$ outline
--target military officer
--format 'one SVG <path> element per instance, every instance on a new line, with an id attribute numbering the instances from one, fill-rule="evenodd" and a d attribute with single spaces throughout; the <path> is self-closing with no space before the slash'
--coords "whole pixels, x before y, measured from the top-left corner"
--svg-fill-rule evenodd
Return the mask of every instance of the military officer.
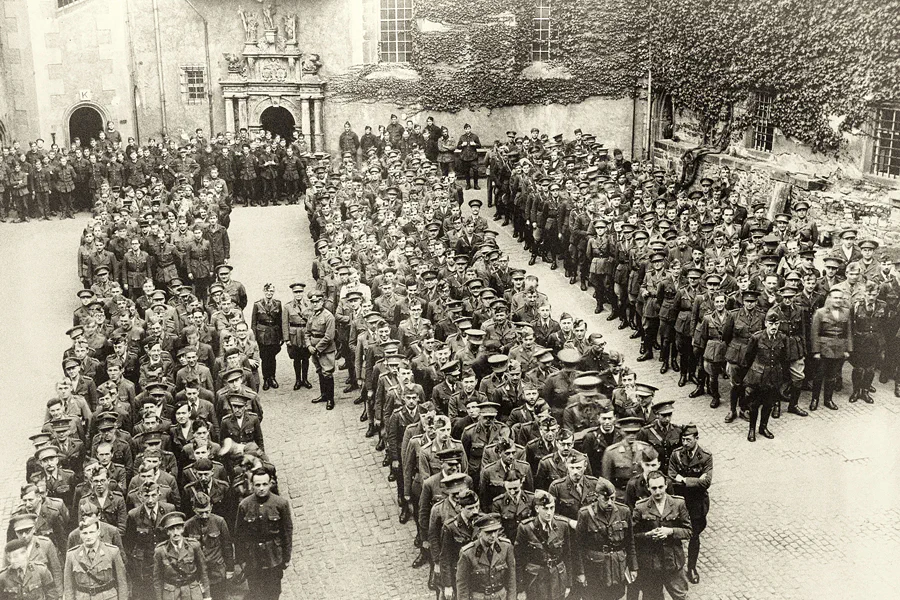
<path id="1" fill-rule="evenodd" d="M 30 560 L 28 550 L 28 542 L 22 539 L 15 539 L 6 543 L 5 547 L 6 567 L 0 571 L 0 596 L 9 600 L 58 600 L 60 596 L 58 587 L 46 565 Z"/>
<path id="2" fill-rule="evenodd" d="M 457 500 L 460 513 L 442 525 L 440 556 L 441 563 L 440 570 L 441 585 L 446 599 L 455 598 L 457 565 L 461 548 L 470 543 L 474 536 L 474 520 L 478 517 L 479 509 L 478 497 L 473 490 L 466 490 L 460 494 Z"/>
<path id="3" fill-rule="evenodd" d="M 765 329 L 753 334 L 750 338 L 744 360 L 744 364 L 748 370 L 745 380 L 751 404 L 750 427 L 747 440 L 755 443 L 757 419 L 759 419 L 759 434 L 769 439 L 775 438 L 767 427 L 770 414 L 775 402 L 780 398 L 782 384 L 785 379 L 784 371 L 787 355 L 787 343 L 784 335 L 779 332 L 780 324 L 780 312 L 771 308 L 765 316 Z M 830 390 L 826 386 L 826 405 L 831 402 Z"/>
<path id="4" fill-rule="evenodd" d="M 490 513 L 478 517 L 474 524 L 477 534 L 476 540 L 463 547 L 458 561 L 456 578 L 458 598 L 462 600 L 515 600 L 517 595 L 516 568 L 516 560 L 512 544 L 506 538 L 501 537 L 502 525 L 498 514 Z"/>
<path id="5" fill-rule="evenodd" d="M 167 534 L 168 540 L 157 545 L 154 551 L 154 560 L 153 577 L 157 600 L 205 600 L 210 598 L 210 589 L 205 556 L 199 541 L 185 537 L 185 518 L 183 513 L 174 511 L 162 516 L 160 526 Z"/>
<path id="6" fill-rule="evenodd" d="M 620 418 L 617 423 L 624 436 L 623 440 L 609 446 L 603 454 L 601 476 L 609 481 L 615 486 L 617 501 L 623 501 L 626 486 L 631 477 L 640 472 L 640 458 L 642 449 L 651 446 L 637 439 L 637 434 L 640 430 L 643 420 L 638 417 L 629 416 Z"/>
<path id="7" fill-rule="evenodd" d="M 210 584 L 210 595 L 213 600 L 225 600 L 227 596 L 227 581 L 232 578 L 234 570 L 234 552 L 232 540 L 229 528 L 224 518 L 213 513 L 209 496 L 201 492 L 193 496 L 192 505 L 194 516 L 185 523 L 184 534 L 198 541 L 206 560 L 208 577 Z"/>
<path id="8" fill-rule="evenodd" d="M 672 424 L 671 419 L 674 408 L 674 399 L 655 398 L 652 404 L 653 410 L 656 417 L 653 422 L 644 426 L 638 433 L 635 439 L 653 446 L 659 455 L 661 464 L 667 465 L 670 455 L 681 443 L 681 426 Z"/>
<path id="9" fill-rule="evenodd" d="M 283 338 L 282 305 L 281 301 L 274 298 L 275 288 L 273 284 L 267 282 L 264 286 L 264 298 L 255 302 L 252 309 L 251 327 L 259 348 L 262 366 L 263 390 L 267 390 L 271 387 L 276 389 L 280 386 L 275 378 L 277 364 L 276 358 L 284 342 Z"/>
<path id="10" fill-rule="evenodd" d="M 637 575 L 637 559 L 631 513 L 627 506 L 616 501 L 616 488 L 607 480 L 599 480 L 596 499 L 579 510 L 575 531 L 574 550 L 574 575 L 582 590 L 582 597 L 588 600 L 619 600 L 624 595 L 626 586 L 634 582 Z"/>
<path id="11" fill-rule="evenodd" d="M 102 541 L 100 535 L 100 520 L 95 516 L 81 521 L 78 528 L 81 544 L 70 548 L 66 555 L 64 577 L 64 599 L 69 600 L 127 600 L 135 596 L 129 596 L 129 583 L 122 554 L 117 546 Z"/>
<path id="12" fill-rule="evenodd" d="M 306 336 L 307 348 L 319 377 L 320 396 L 312 401 L 316 403 L 325 401 L 327 410 L 332 410 L 334 406 L 334 377 L 336 352 L 335 337 L 335 319 L 332 313 L 325 308 L 325 299 L 323 293 L 317 290 L 309 292 L 308 296 L 312 309 L 306 325 Z"/>
<path id="13" fill-rule="evenodd" d="M 673 481 L 674 491 L 684 499 L 690 518 L 692 531 L 688 546 L 687 569 L 688 580 L 693 584 L 699 583 L 700 579 L 697 570 L 697 563 L 700 547 L 700 535 L 706 528 L 706 517 L 710 507 L 708 490 L 712 483 L 713 463 L 713 455 L 698 445 L 699 432 L 695 424 L 690 423 L 681 430 L 682 445 L 672 453 L 668 466 L 668 478 Z"/>
<path id="14" fill-rule="evenodd" d="M 536 490 L 533 500 L 533 505 L 536 516 L 528 519 L 519 524 L 514 546 L 517 569 L 518 589 L 526 594 L 527 598 L 542 600 L 562 600 L 568 596 L 571 590 L 573 566 L 572 555 L 572 540 L 573 536 L 568 519 L 555 515 L 555 500 L 552 494 L 543 490 Z"/>

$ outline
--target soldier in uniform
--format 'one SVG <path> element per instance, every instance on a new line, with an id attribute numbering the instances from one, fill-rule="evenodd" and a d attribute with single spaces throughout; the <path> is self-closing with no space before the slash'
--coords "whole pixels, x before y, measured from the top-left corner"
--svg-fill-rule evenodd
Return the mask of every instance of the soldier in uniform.
<path id="1" fill-rule="evenodd" d="M 234 570 L 234 550 L 229 528 L 224 518 L 213 513 L 209 496 L 201 492 L 193 496 L 192 505 L 194 516 L 185 523 L 184 535 L 196 540 L 199 544 L 206 561 L 211 600 L 225 600 L 227 596 L 227 581 L 232 578 Z"/>
<path id="2" fill-rule="evenodd" d="M 742 304 L 741 308 L 734 312 L 733 317 L 727 322 L 723 332 L 723 340 L 727 345 L 726 355 L 727 371 L 731 382 L 730 399 L 730 412 L 725 418 L 725 423 L 732 423 L 738 416 L 738 408 L 743 418 L 746 407 L 746 390 L 745 379 L 746 375 L 745 358 L 750 339 L 753 334 L 763 329 L 764 313 L 757 308 L 756 302 L 759 294 L 754 290 L 747 290 L 739 293 Z"/>
<path id="3" fill-rule="evenodd" d="M 516 567 L 516 560 L 513 547 L 510 541 L 500 535 L 502 528 L 499 515 L 490 513 L 478 517 L 474 524 L 477 534 L 476 540 L 463 547 L 458 560 L 456 581 L 459 600 L 515 600 L 517 596 Z"/>
<path id="4" fill-rule="evenodd" d="M 674 399 L 660 399 L 654 399 L 652 405 L 653 411 L 656 417 L 654 421 L 646 425 L 638 432 L 636 439 L 646 443 L 656 449 L 661 464 L 667 464 L 672 453 L 681 443 L 681 426 L 672 424 L 671 419 L 674 408 Z"/>
<path id="5" fill-rule="evenodd" d="M 250 597 L 262 600 L 276 600 L 281 596 L 283 571 L 291 565 L 293 524 L 291 508 L 287 500 L 271 492 L 272 480 L 270 473 L 261 468 L 252 472 L 250 479 L 253 493 L 241 501 L 238 509 L 234 534 L 237 562 L 243 565 L 249 587 Z"/>
<path id="6" fill-rule="evenodd" d="M 850 312 L 847 308 L 848 299 L 843 289 L 835 286 L 828 291 L 824 306 L 816 311 L 813 316 L 811 334 L 811 348 L 813 358 L 817 360 L 816 374 L 814 378 L 810 410 L 817 410 L 819 401 L 819 394 L 824 385 L 824 405 L 831 410 L 838 410 L 837 406 L 833 401 L 833 396 L 837 383 L 840 379 L 844 361 L 849 357 L 854 348 L 852 333 Z"/>
<path id="7" fill-rule="evenodd" d="M 539 490 L 534 494 L 533 503 L 536 516 L 528 519 L 519 524 L 514 544 L 517 569 L 517 589 L 525 593 L 527 598 L 542 600 L 563 600 L 570 595 L 573 566 L 572 555 L 572 535 L 568 520 L 555 514 L 555 499 L 548 491 Z"/>
<path id="8" fill-rule="evenodd" d="M 15 513 L 10 520 L 10 525 L 16 538 L 21 541 L 25 542 L 25 552 L 29 562 L 37 562 L 46 566 L 50 572 L 58 593 L 62 594 L 62 569 L 59 551 L 50 539 L 36 533 L 36 527 L 37 515 L 30 513 Z"/>
<path id="9" fill-rule="evenodd" d="M 886 303 L 878 298 L 882 288 L 877 281 L 870 280 L 865 283 L 865 298 L 856 302 L 851 312 L 851 325 L 854 349 L 850 356 L 850 361 L 853 367 L 852 374 L 853 390 L 848 401 L 852 403 L 860 399 L 869 404 L 875 402 L 869 393 L 874 379 L 876 366 L 880 363 L 886 342 L 883 333 L 886 310 Z"/>
<path id="10" fill-rule="evenodd" d="M 276 358 L 284 341 L 283 338 L 282 305 L 281 301 L 274 299 L 275 288 L 273 284 L 267 282 L 264 286 L 264 298 L 254 303 L 251 320 L 251 327 L 258 345 L 262 365 L 263 391 L 272 388 L 276 389 L 280 386 L 275 378 L 277 365 Z"/>
<path id="11" fill-rule="evenodd" d="M 101 541 L 99 519 L 95 516 L 81 521 L 78 528 L 81 544 L 70 548 L 66 555 L 64 575 L 64 599 L 69 600 L 128 600 L 134 596 L 129 596 L 129 583 L 122 554 L 117 546 Z"/>
<path id="12" fill-rule="evenodd" d="M 282 338 L 287 344 L 288 354 L 293 363 L 295 376 L 294 391 L 298 390 L 302 387 L 308 389 L 312 387 L 308 380 L 309 360 L 310 356 L 306 341 L 306 323 L 310 313 L 310 308 L 304 295 L 306 283 L 294 283 L 290 285 L 294 300 L 283 305 L 282 326 Z"/>
<path id="13" fill-rule="evenodd" d="M 174 505 L 159 501 L 161 487 L 154 481 L 146 481 L 140 485 L 140 504 L 128 512 L 123 542 L 128 558 L 129 579 L 134 597 L 141 600 L 148 600 L 154 597 L 153 586 L 154 552 L 156 545 L 165 539 L 165 532 L 160 526 L 160 521 L 163 515 L 174 510 Z M 84 541 L 84 533 L 82 529 L 82 538 Z"/>
<path id="14" fill-rule="evenodd" d="M 314 399 L 313 403 L 326 402 L 326 410 L 332 410 L 334 406 L 334 376 L 336 352 L 335 337 L 335 319 L 332 313 L 324 307 L 325 297 L 320 291 L 311 291 L 308 296 L 312 309 L 312 313 L 309 317 L 306 324 L 307 348 L 319 377 L 320 397 Z"/>
<path id="15" fill-rule="evenodd" d="M 633 475 L 641 472 L 640 465 L 641 449 L 651 446 L 637 439 L 637 435 L 643 424 L 643 418 L 632 416 L 619 418 L 617 423 L 624 436 L 623 440 L 609 446 L 603 454 L 601 476 L 615 485 L 617 501 L 623 501 L 626 485 Z"/>
<path id="16" fill-rule="evenodd" d="M 745 380 L 751 405 L 750 426 L 747 439 L 751 442 L 756 442 L 756 425 L 759 418 L 759 434 L 769 439 L 775 438 L 767 427 L 770 414 L 775 403 L 780 397 L 787 355 L 787 341 L 780 332 L 780 315 L 777 310 L 770 309 L 765 318 L 765 329 L 752 335 L 748 344 L 743 364 L 748 370 Z M 826 396 L 829 402 L 831 396 Z"/>
<path id="17" fill-rule="evenodd" d="M 58 600 L 60 596 L 58 587 L 46 565 L 30 559 L 28 551 L 28 542 L 22 539 L 15 539 L 6 543 L 5 547 L 6 567 L 0 571 L 0 596 L 6 600 Z"/>
<path id="18" fill-rule="evenodd" d="M 666 491 L 667 484 L 665 476 L 659 471 L 648 475 L 650 497 L 637 502 L 632 516 L 638 569 L 637 585 L 646 600 L 662 600 L 664 587 L 673 600 L 684 600 L 687 595 L 688 586 L 683 569 L 685 560 L 682 542 L 692 535 L 690 516 L 682 497 L 669 495 Z"/>
<path id="19" fill-rule="evenodd" d="M 597 488 L 597 495 L 594 502 L 579 509 L 575 533 L 573 556 L 575 578 L 582 589 L 581 597 L 587 600 L 619 600 L 625 593 L 626 585 L 633 583 L 637 574 L 637 561 L 631 511 L 624 505 L 616 501 L 616 491 L 613 485 L 605 480 L 599 480 Z"/>
<path id="20" fill-rule="evenodd" d="M 700 547 L 700 535 L 706 528 L 706 517 L 710 507 L 708 490 L 712 483 L 713 465 L 713 455 L 698 445 L 699 432 L 695 424 L 690 423 L 682 429 L 682 446 L 674 451 L 668 463 L 668 475 L 673 484 L 675 493 L 684 499 L 690 517 L 692 532 L 688 545 L 687 576 L 690 583 L 697 584 L 701 580 L 696 568 Z"/>
<path id="21" fill-rule="evenodd" d="M 168 541 L 159 543 L 154 550 L 154 585 L 157 600 L 204 600 L 210 597 L 206 559 L 199 541 L 185 537 L 185 518 L 182 512 L 169 512 L 161 518 L 160 527 L 167 533 Z"/>
<path id="22" fill-rule="evenodd" d="M 461 548 L 470 543 L 474 536 L 474 520 L 478 517 L 479 509 L 478 497 L 473 490 L 466 490 L 459 495 L 457 502 L 460 510 L 456 516 L 443 524 L 440 539 L 441 543 L 440 554 L 440 586 L 443 590 L 444 598 L 449 600 L 455 597 L 456 589 L 456 569 Z"/>

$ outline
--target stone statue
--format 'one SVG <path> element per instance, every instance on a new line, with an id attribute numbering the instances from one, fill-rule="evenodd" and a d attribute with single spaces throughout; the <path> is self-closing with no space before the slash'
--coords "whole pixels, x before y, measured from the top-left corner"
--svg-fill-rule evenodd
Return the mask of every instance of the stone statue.
<path id="1" fill-rule="evenodd" d="M 229 73 L 239 74 L 243 74 L 245 70 L 245 64 L 243 56 L 235 53 L 224 53 L 223 55 L 227 62 L 227 69 Z"/>
<path id="2" fill-rule="evenodd" d="M 301 65 L 303 75 L 317 75 L 319 70 L 322 66 L 322 63 L 318 54 L 311 53 L 304 56 Z"/>
<path id="3" fill-rule="evenodd" d="M 283 17 L 284 37 L 287 43 L 292 44 L 296 44 L 296 14 L 288 14 Z"/>
<path id="4" fill-rule="evenodd" d="M 275 8 L 270 4 L 266 4 L 263 9 L 264 29 L 267 30 L 276 30 L 275 17 Z"/>
<path id="5" fill-rule="evenodd" d="M 257 15 L 254 13 L 244 11 L 240 6 L 238 11 L 240 15 L 245 33 L 245 41 L 251 43 L 256 41 L 257 37 L 257 32 L 258 22 Z"/>

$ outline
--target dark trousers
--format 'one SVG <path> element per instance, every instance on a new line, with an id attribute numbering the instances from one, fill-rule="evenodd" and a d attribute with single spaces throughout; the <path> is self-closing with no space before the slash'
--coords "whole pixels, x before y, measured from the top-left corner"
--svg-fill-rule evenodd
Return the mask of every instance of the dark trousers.
<path id="1" fill-rule="evenodd" d="M 460 170 L 466 181 L 467 187 L 472 183 L 477 187 L 479 182 L 478 165 L 477 160 L 467 161 L 460 160 L 459 165 Z"/>
<path id="2" fill-rule="evenodd" d="M 249 592 L 245 598 L 248 600 L 275 600 L 279 599 L 282 591 L 283 568 L 279 567 L 268 569 L 250 570 L 247 574 L 247 580 Z"/>
<path id="3" fill-rule="evenodd" d="M 840 377 L 844 362 L 844 358 L 821 358 L 816 361 L 816 370 L 813 382 L 812 396 L 817 399 L 822 391 L 824 401 L 831 401 L 833 396 L 837 380 Z"/>
<path id="4" fill-rule="evenodd" d="M 638 573 L 637 585 L 642 593 L 642 600 L 664 600 L 663 589 L 667 591 L 673 600 L 682 600 L 687 597 L 688 586 L 683 569 L 672 571 L 660 571 L 641 569 Z"/>
<path id="5" fill-rule="evenodd" d="M 296 381 L 307 381 L 309 368 L 310 358 L 308 349 L 305 347 L 292 346 L 288 345 L 288 356 L 292 359 L 295 376 Z"/>
<path id="6" fill-rule="evenodd" d="M 69 217 L 73 215 L 72 194 L 69 192 L 58 192 L 59 201 L 60 207 L 60 216 Z"/>
<path id="7" fill-rule="evenodd" d="M 39 215 L 43 219 L 48 219 L 50 210 L 49 207 L 49 192 L 35 192 L 36 203 L 38 211 Z"/>
<path id="8" fill-rule="evenodd" d="M 240 179 L 240 196 L 246 203 L 255 202 L 256 200 L 255 187 L 255 179 Z"/>
<path id="9" fill-rule="evenodd" d="M 271 201 L 275 200 L 275 178 L 261 178 L 262 183 L 261 204 L 266 205 Z"/>
<path id="10" fill-rule="evenodd" d="M 264 380 L 273 379 L 275 378 L 277 362 L 276 357 L 280 350 L 280 345 L 276 344 L 259 344 L 259 348 L 261 363 L 262 376 Z"/>
<path id="11" fill-rule="evenodd" d="M 767 429 L 769 418 L 775 402 L 780 401 L 781 397 L 779 390 L 775 388 L 766 386 L 768 387 L 755 387 L 751 389 L 749 394 L 751 415 L 750 413 L 750 428 L 754 429 L 759 421 L 759 430 Z"/>
<path id="12" fill-rule="evenodd" d="M 688 544 L 687 568 L 692 569 L 696 568 L 700 549 L 700 536 L 707 526 L 707 521 L 706 512 L 703 506 L 697 506 L 689 505 L 688 508 L 692 529 L 692 534 Z"/>

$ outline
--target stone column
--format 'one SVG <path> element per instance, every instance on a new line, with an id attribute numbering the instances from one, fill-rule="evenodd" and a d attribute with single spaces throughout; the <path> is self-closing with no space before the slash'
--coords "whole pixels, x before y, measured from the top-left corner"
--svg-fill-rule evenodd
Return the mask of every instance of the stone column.
<path id="1" fill-rule="evenodd" d="M 239 129 L 242 127 L 250 129 L 248 101 L 247 97 L 238 98 L 238 119 L 237 128 Z"/>
<path id="2" fill-rule="evenodd" d="M 312 130 L 310 110 L 310 100 L 307 98 L 303 98 L 299 100 L 301 111 L 301 121 L 300 125 L 302 134 L 308 150 L 312 150 L 312 138 L 310 134 Z"/>
<path id="3" fill-rule="evenodd" d="M 225 99 L 225 113 L 226 131 L 236 133 L 235 124 L 235 99 L 227 96 Z"/>
<path id="4" fill-rule="evenodd" d="M 313 145 L 315 151 L 325 151 L 324 137 L 323 132 L 323 100 L 318 98 L 313 99 L 313 118 L 314 120 L 313 135 L 314 140 Z"/>

